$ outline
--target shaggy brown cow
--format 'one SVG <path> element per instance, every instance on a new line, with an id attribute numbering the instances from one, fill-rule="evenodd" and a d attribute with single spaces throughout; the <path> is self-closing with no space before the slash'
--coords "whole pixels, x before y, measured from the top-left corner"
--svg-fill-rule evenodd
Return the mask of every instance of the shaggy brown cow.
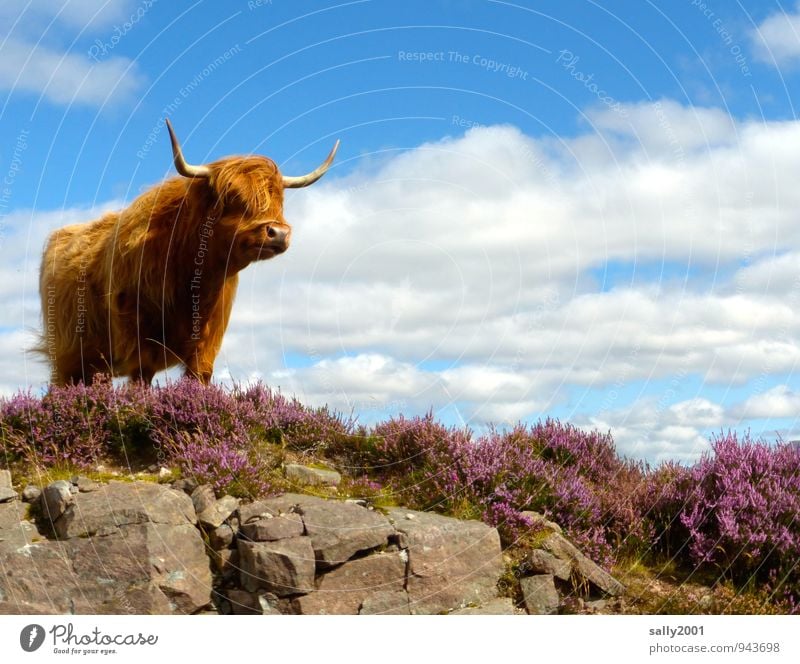
<path id="1" fill-rule="evenodd" d="M 178 177 L 167 180 L 137 197 L 127 209 L 107 214 L 92 222 L 64 227 L 51 234 L 44 251 L 40 279 L 44 332 L 37 350 L 49 358 L 53 383 L 91 382 L 96 372 L 128 377 L 149 384 L 156 372 L 183 363 L 187 374 L 209 383 L 237 289 L 238 272 L 254 261 L 272 258 L 288 249 L 291 230 L 283 216 L 283 189 L 308 186 L 324 175 L 335 157 L 338 141 L 323 164 L 309 174 L 299 177 L 282 176 L 273 160 L 260 156 L 236 156 L 199 166 L 187 164 L 171 126 L 167 121 Z"/>

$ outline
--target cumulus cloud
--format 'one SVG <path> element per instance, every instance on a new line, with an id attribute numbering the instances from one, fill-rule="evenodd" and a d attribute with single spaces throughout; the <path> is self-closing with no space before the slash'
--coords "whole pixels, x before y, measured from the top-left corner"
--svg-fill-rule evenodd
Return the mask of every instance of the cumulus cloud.
<path id="1" fill-rule="evenodd" d="M 134 4 L 133 0 L 69 0 L 59 3 L 33 2 L 29 0 L 4 0 L 0 7 L 0 17 L 10 24 L 20 22 L 30 27 L 40 29 L 55 19 L 74 28 L 98 28 L 105 27 L 129 17 L 131 8 Z"/>
<path id="2" fill-rule="evenodd" d="M 663 401 L 652 398 L 644 398 L 627 407 L 608 411 L 578 421 L 584 428 L 605 431 L 610 430 L 613 434 L 618 453 L 634 458 L 645 458 L 656 463 L 668 460 L 691 463 L 699 459 L 702 454 L 710 449 L 709 440 L 703 431 L 704 427 L 717 425 L 724 420 L 723 408 L 700 397 L 666 406 Z"/>
<path id="3" fill-rule="evenodd" d="M 66 51 L 62 40 L 67 34 L 76 38 L 80 35 L 101 34 L 117 21 L 123 22 L 130 17 L 134 3 L 129 0 L 108 1 L 100 0 L 75 0 L 65 3 L 30 3 L 13 0 L 1 4 L 0 17 L 14 28 L 0 46 L 0 88 L 12 92 L 36 93 L 56 104 L 79 104 L 95 106 L 114 105 L 130 99 L 144 84 L 145 78 L 136 64 L 128 58 L 115 54 L 102 58 L 89 57 L 89 49 L 74 45 Z"/>
<path id="4" fill-rule="evenodd" d="M 131 98 L 134 92 L 140 88 L 145 80 L 128 58 L 114 56 L 104 61 L 96 62 L 79 53 L 66 53 L 43 45 L 9 39 L 0 48 L 0 87 L 7 90 L 39 93 L 54 103 L 63 104 L 77 103 L 95 106 L 112 105 Z"/>
<path id="5" fill-rule="evenodd" d="M 645 146 L 651 156 L 659 155 L 668 156 L 728 143 L 736 139 L 736 126 L 731 116 L 722 109 L 684 106 L 674 100 L 665 99 L 655 102 L 643 102 L 624 105 L 621 111 L 604 107 L 590 110 L 587 115 L 592 127 L 602 135 L 614 135 L 627 136 L 635 140 L 636 145 Z"/>
<path id="6" fill-rule="evenodd" d="M 800 11 L 789 13 L 781 11 L 772 14 L 751 31 L 750 37 L 752 42 L 756 58 L 764 62 L 772 63 L 774 61 L 777 65 L 793 64 L 800 60 Z"/>
<path id="7" fill-rule="evenodd" d="M 800 418 L 800 393 L 793 391 L 788 385 L 779 385 L 763 393 L 754 395 L 738 406 L 733 410 L 740 418 Z"/>
<path id="8" fill-rule="evenodd" d="M 581 422 L 611 429 L 624 451 L 639 456 L 693 458 L 707 447 L 703 432 L 732 420 L 717 405 L 704 399 L 649 401 L 648 385 L 680 373 L 720 385 L 742 385 L 760 376 L 790 377 L 800 362 L 800 310 L 796 274 L 800 263 L 799 190 L 792 176 L 800 170 L 800 123 L 733 122 L 716 109 L 686 109 L 665 100 L 658 105 L 626 107 L 627 125 L 595 113 L 598 130 L 558 142 L 531 137 L 510 126 L 482 128 L 422 145 L 365 170 L 337 180 L 335 171 L 309 190 L 287 192 L 285 215 L 293 227 L 293 246 L 287 254 L 243 271 L 233 315 L 218 363 L 218 377 L 241 381 L 259 377 L 312 403 L 327 403 L 373 420 L 395 412 L 455 411 L 470 425 L 535 418 L 555 410 L 590 413 Z M 0 288 L 0 329 L 14 330 L 37 319 L 36 257 L 42 237 L 34 238 L 29 263 L 1 262 L 0 276 L 13 283 L 12 271 L 22 269 L 26 293 Z M 636 381 L 645 387 L 635 408 L 597 407 L 607 390 Z M 46 371 L 24 373 L 9 362 L 5 383 L 22 385 Z M 62 225 L 66 218 L 34 216 L 34 229 Z M 93 218 L 94 212 L 74 211 L 66 216 Z"/>

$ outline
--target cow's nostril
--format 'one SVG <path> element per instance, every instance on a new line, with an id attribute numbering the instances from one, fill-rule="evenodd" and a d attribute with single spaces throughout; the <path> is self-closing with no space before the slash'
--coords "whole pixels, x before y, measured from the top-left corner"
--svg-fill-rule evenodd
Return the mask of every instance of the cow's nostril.
<path id="1" fill-rule="evenodd" d="M 267 231 L 267 235 L 269 239 L 274 239 L 277 237 L 278 233 L 274 227 L 268 227 Z"/>

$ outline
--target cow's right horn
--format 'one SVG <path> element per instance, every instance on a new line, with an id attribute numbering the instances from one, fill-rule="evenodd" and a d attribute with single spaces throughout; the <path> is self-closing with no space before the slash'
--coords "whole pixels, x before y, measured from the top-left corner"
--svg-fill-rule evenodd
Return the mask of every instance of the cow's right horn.
<path id="1" fill-rule="evenodd" d="M 165 119 L 169 133 L 173 152 L 174 162 L 177 172 L 183 176 L 191 178 L 206 178 L 210 177 L 210 170 L 208 166 L 204 165 L 194 165 L 187 163 L 183 156 L 179 141 L 176 137 L 169 119 Z"/>

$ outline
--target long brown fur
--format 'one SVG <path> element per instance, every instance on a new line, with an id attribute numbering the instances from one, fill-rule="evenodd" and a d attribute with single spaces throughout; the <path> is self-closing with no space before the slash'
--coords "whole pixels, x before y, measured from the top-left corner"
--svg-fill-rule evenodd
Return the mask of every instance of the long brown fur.
<path id="1" fill-rule="evenodd" d="M 138 196 L 129 207 L 87 223 L 66 226 L 52 233 L 44 249 L 40 278 L 44 332 L 37 349 L 49 359 L 53 383 L 91 382 L 97 373 L 108 373 L 150 383 L 156 372 L 181 363 L 188 374 L 208 383 L 229 319 L 237 287 L 238 272 L 252 262 L 273 257 L 287 249 L 291 231 L 283 216 L 283 183 L 276 164 L 265 157 L 231 157 L 210 164 L 210 179 L 172 178 Z M 275 230 L 286 236 L 274 241 Z"/>

